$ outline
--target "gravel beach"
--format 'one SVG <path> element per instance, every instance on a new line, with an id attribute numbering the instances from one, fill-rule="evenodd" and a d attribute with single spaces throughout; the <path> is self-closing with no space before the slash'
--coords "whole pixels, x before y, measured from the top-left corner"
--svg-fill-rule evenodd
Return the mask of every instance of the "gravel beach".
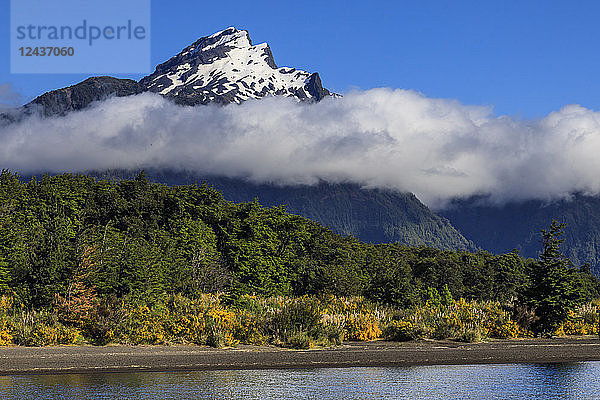
<path id="1" fill-rule="evenodd" d="M 379 366 L 443 365 L 454 364 L 555 363 L 600 360 L 600 340 L 596 337 L 578 337 L 573 338 L 498 340 L 472 344 L 449 341 L 419 341 L 400 343 L 377 341 L 345 344 L 334 348 L 303 350 L 293 350 L 264 346 L 239 346 L 235 348 L 221 349 L 193 346 L 124 346 L 120 345 L 99 347 L 89 346 L 21 347 L 12 346 L 0 348 L 0 375 L 29 374 L 86 373 L 95 372 L 246 369 L 312 368 L 334 367 Z"/>

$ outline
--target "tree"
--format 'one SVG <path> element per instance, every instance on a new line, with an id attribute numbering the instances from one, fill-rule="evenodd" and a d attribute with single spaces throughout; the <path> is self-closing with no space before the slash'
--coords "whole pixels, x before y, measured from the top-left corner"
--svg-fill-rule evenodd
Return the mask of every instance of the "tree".
<path id="1" fill-rule="evenodd" d="M 9 271 L 8 264 L 0 254 L 0 294 L 2 294 L 7 293 L 10 289 L 9 285 L 10 279 L 10 275 Z"/>
<path id="2" fill-rule="evenodd" d="M 529 291 L 529 302 L 535 309 L 535 313 L 538 318 L 533 327 L 535 333 L 543 335 L 552 335 L 558 327 L 560 323 L 566 320 L 569 310 L 573 309 L 578 303 L 580 298 L 577 288 L 577 271 L 571 268 L 571 262 L 560 252 L 560 246 L 564 239 L 562 238 L 566 224 L 553 220 L 549 230 L 542 230 L 542 251 L 532 273 L 532 284 Z"/>
<path id="3" fill-rule="evenodd" d="M 96 249 L 93 247 L 89 247 L 84 250 L 80 266 L 75 271 L 67 288 L 65 298 L 58 293 L 55 294 L 55 305 L 58 310 L 64 322 L 70 323 L 85 329 L 90 329 L 93 324 L 94 313 L 98 305 L 98 297 L 94 287 L 85 282 L 94 266 L 92 256 Z"/>
<path id="4" fill-rule="evenodd" d="M 444 284 L 440 293 L 441 303 L 444 306 L 449 306 L 449 305 L 453 304 L 454 300 L 450 291 L 447 284 Z"/>

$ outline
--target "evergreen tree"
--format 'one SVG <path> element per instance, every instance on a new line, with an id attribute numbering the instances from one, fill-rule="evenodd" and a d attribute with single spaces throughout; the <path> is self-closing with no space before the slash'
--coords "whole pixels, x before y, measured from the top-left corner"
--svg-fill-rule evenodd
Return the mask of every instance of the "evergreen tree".
<path id="1" fill-rule="evenodd" d="M 447 284 L 444 284 L 444 285 L 440 294 L 441 300 L 442 305 L 447 306 L 451 305 L 454 301 L 454 300 L 450 291 Z"/>
<path id="2" fill-rule="evenodd" d="M 532 284 L 529 291 L 529 302 L 535 309 L 536 316 L 539 318 L 534 325 L 534 330 L 537 334 L 546 335 L 552 335 L 560 323 L 566 320 L 569 311 L 577 305 L 580 297 L 577 289 L 576 270 L 571 268 L 571 262 L 560 252 L 560 245 L 564 241 L 562 237 L 566 224 L 553 220 L 549 230 L 542 230 L 542 251 L 532 273 Z"/>

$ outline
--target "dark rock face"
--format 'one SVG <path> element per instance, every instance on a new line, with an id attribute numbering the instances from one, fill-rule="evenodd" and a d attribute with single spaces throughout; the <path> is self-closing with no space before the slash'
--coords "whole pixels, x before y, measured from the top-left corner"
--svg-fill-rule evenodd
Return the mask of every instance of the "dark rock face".
<path id="1" fill-rule="evenodd" d="M 310 94 L 318 101 L 328 96 L 332 95 L 328 90 L 322 87 L 322 84 L 318 73 L 314 73 L 310 75 L 310 76 L 306 84 L 307 89 Z"/>
<path id="2" fill-rule="evenodd" d="M 15 115 L 12 113 L 0 111 L 0 127 L 3 126 L 13 123 L 16 119 Z"/>
<path id="3" fill-rule="evenodd" d="M 41 111 L 44 116 L 63 115 L 71 111 L 80 110 L 89 106 L 92 102 L 102 100 L 112 96 L 123 97 L 138 94 L 145 91 L 145 87 L 133 80 L 127 79 L 121 79 L 106 76 L 102 77 L 93 77 L 72 86 L 56 90 L 43 94 L 24 107 L 31 109 L 35 106 L 41 107 Z"/>

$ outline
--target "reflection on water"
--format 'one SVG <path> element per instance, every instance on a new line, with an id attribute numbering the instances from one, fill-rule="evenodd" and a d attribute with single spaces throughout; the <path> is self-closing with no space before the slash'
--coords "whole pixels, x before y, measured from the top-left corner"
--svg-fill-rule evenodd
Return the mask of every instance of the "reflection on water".
<path id="1" fill-rule="evenodd" d="M 306 399 L 412 399 L 416 398 L 499 399 L 595 399 L 600 397 L 600 361 L 566 364 L 431 366 L 400 368 L 334 368 L 322 369 L 217 371 L 142 373 L 117 373 L 15 376 L 0 377 L 0 399 L 238 399 L 275 399 L 279 400 L 291 398 Z"/>

